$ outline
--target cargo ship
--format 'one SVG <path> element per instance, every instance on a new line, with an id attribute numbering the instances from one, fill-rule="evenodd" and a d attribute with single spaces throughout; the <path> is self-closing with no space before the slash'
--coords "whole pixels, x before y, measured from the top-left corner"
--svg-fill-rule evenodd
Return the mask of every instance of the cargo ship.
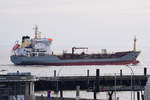
<path id="1" fill-rule="evenodd" d="M 57 66 L 76 65 L 119 65 L 136 64 L 140 62 L 137 60 L 136 59 L 140 53 L 141 52 L 136 50 L 136 37 L 134 40 L 134 45 L 133 50 L 120 52 L 111 53 L 107 53 L 106 49 L 104 49 L 103 48 L 102 53 L 90 53 L 85 52 L 85 50 L 89 49 L 86 47 L 72 47 L 72 52 L 69 53 L 65 52 L 59 55 L 54 54 L 51 50 L 50 47 L 53 40 L 52 38 L 41 38 L 39 31 L 38 33 L 38 28 L 36 25 L 35 30 L 35 34 L 34 38 L 30 38 L 29 36 L 23 36 L 22 39 L 22 43 L 16 42 L 13 48 L 12 49 L 12 54 L 10 57 L 11 61 L 16 65 L 46 65 Z M 78 53 L 76 51 L 77 49 L 82 49 L 83 51 L 84 52 Z"/>

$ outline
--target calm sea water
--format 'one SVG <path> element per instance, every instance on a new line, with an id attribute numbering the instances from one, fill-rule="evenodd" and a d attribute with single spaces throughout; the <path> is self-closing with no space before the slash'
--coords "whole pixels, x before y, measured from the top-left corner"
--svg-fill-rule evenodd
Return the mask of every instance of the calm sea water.
<path id="1" fill-rule="evenodd" d="M 121 68 L 123 70 L 123 74 L 131 74 L 131 70 L 126 66 L 112 66 L 108 65 L 102 66 L 16 66 L 11 63 L 9 57 L 11 53 L 11 47 L 9 46 L 1 46 L 0 55 L 0 74 L 5 74 L 9 72 L 14 72 L 18 71 L 23 72 L 30 72 L 34 75 L 39 76 L 53 76 L 54 74 L 54 70 L 56 70 L 58 76 L 78 76 L 86 76 L 87 70 L 90 70 L 90 75 L 95 75 L 96 73 L 96 69 L 100 69 L 100 74 L 103 75 L 115 75 L 115 73 L 117 73 L 119 74 Z M 130 66 L 133 70 L 135 75 L 136 74 L 143 74 L 143 68 L 146 67 L 148 68 L 148 73 L 150 69 L 150 49 L 150 48 L 145 48 L 140 51 L 142 51 L 138 59 L 141 63 L 135 66 Z M 119 92 L 118 94 L 117 92 L 117 97 L 120 97 L 120 100 L 130 100 L 130 92 Z M 93 93 L 84 91 L 81 91 L 80 96 L 80 97 L 87 98 L 93 98 Z M 73 91 L 66 91 L 64 94 L 64 96 L 71 97 L 75 97 L 75 92 Z M 96 96 L 98 96 L 98 98 L 104 99 L 108 98 L 107 93 L 100 93 Z M 45 91 L 37 94 L 42 94 L 46 95 Z M 57 96 L 53 93 L 52 91 L 52 95 L 55 96 Z M 1 71 L 4 70 L 6 71 Z"/>

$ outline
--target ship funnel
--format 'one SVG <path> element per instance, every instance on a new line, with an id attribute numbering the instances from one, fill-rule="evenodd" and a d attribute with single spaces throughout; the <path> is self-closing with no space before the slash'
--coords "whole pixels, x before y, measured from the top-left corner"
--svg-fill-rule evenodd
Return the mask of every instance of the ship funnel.
<path id="1" fill-rule="evenodd" d="M 133 52 L 134 51 L 136 51 L 136 42 L 137 40 L 135 35 L 134 40 Z"/>

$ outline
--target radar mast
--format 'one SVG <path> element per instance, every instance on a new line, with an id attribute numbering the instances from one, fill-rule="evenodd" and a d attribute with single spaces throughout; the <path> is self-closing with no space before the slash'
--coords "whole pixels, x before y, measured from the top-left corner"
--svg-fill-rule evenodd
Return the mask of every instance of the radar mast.
<path id="1" fill-rule="evenodd" d="M 35 28 L 35 39 L 39 38 L 38 37 L 38 28 L 36 24 L 34 30 Z"/>
<path id="2" fill-rule="evenodd" d="M 134 40 L 134 44 L 133 51 L 136 51 L 136 42 L 137 40 L 135 35 Z"/>
<path id="3" fill-rule="evenodd" d="M 36 24 L 34 29 L 35 31 L 35 37 L 34 38 L 36 39 L 41 38 L 41 32 L 38 31 L 38 26 Z"/>

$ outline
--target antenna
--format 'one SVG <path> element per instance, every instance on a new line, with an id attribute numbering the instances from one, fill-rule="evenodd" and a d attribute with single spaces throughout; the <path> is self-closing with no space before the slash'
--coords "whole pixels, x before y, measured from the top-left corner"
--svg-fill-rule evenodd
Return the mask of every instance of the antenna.
<path id="1" fill-rule="evenodd" d="M 34 38 L 36 39 L 41 38 L 41 32 L 38 31 L 38 27 L 39 26 L 35 25 L 35 28 L 33 28 L 35 31 L 35 37 Z"/>
<path id="2" fill-rule="evenodd" d="M 38 37 L 38 28 L 36 24 L 34 30 L 35 28 L 35 39 L 39 38 Z"/>
<path id="3" fill-rule="evenodd" d="M 137 40 L 135 35 L 134 40 L 134 44 L 133 51 L 136 51 L 136 42 Z"/>

